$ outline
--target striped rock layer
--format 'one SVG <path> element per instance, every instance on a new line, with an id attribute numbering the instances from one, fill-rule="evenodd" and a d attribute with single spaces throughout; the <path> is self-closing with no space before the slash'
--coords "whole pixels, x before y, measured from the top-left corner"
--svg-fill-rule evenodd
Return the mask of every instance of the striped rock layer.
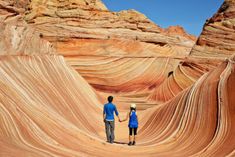
<path id="1" fill-rule="evenodd" d="M 119 156 L 141 157 L 146 156 L 172 157 L 193 156 L 212 157 L 235 156 L 235 116 L 234 96 L 235 72 L 235 56 L 232 48 L 235 43 L 232 37 L 234 29 L 231 25 L 233 18 L 234 0 L 226 0 L 218 12 L 206 23 L 203 31 L 194 46 L 195 37 L 188 34 L 179 26 L 163 29 L 152 22 L 139 12 L 133 10 L 117 12 L 110 12 L 100 0 L 58 0 L 0 1 L 0 134 L 0 157 L 48 157 Z M 116 122 L 115 134 L 117 143 L 113 144 L 106 143 L 102 115 L 103 105 L 108 95 L 113 95 L 122 120 L 128 111 L 130 103 L 136 103 L 139 117 L 139 126 L 136 146 L 128 147 L 128 131 L 127 122 L 121 123 Z M 220 25 L 224 22 L 230 21 L 229 25 Z M 211 26 L 215 28 L 209 32 Z"/>
<path id="2" fill-rule="evenodd" d="M 207 20 L 204 26 L 203 30 L 194 47 L 192 51 L 191 50 L 191 55 L 197 57 L 218 58 L 227 58 L 234 53 L 235 49 L 235 43 L 234 45 L 235 39 L 235 1 L 233 0 L 225 0 L 221 7 L 219 9 L 217 13 L 211 18 Z"/>

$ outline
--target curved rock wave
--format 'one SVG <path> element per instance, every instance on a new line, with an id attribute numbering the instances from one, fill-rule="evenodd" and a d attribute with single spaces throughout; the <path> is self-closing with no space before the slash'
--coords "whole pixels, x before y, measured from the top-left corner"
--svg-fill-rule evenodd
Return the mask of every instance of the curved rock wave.
<path id="1" fill-rule="evenodd" d="M 145 156 L 175 157 L 180 156 L 199 156 L 208 157 L 235 156 L 235 128 L 234 105 L 235 61 L 233 53 L 233 24 L 234 0 L 227 0 L 215 16 L 209 20 L 190 55 L 189 54 L 195 39 L 179 27 L 174 27 L 164 30 L 152 22 L 143 15 L 133 10 L 117 12 L 109 12 L 105 6 L 98 0 L 72 0 L 66 1 L 58 0 L 40 1 L 36 0 L 28 1 L 0 1 L 0 104 L 0 157 L 23 157 L 27 156 L 42 157 L 118 156 L 140 157 Z M 130 103 L 137 103 L 140 124 L 136 146 L 132 147 L 127 146 L 128 138 L 128 130 L 127 123 L 116 124 L 116 143 L 111 145 L 105 142 L 104 125 L 102 117 L 102 104 L 106 102 L 106 98 L 109 94 L 114 95 L 114 102 L 118 107 L 121 118 L 124 118 Z M 221 39 L 219 43 L 216 39 Z"/>
<path id="2" fill-rule="evenodd" d="M 220 156 L 233 155 L 235 139 L 233 138 L 234 130 L 234 110 L 233 95 L 235 91 L 233 88 L 235 74 L 234 71 L 235 66 L 233 60 L 225 62 L 215 69 L 210 72 L 205 74 L 193 85 L 168 102 L 159 106 L 140 112 L 140 128 L 138 138 L 138 146 L 133 148 L 117 144 L 113 145 L 103 143 L 104 136 L 103 132 L 102 109 L 96 94 L 85 80 L 81 77 L 65 63 L 62 57 L 55 56 L 35 57 L 9 57 L 1 58 L 0 70 L 1 74 L 1 90 L 0 94 L 1 98 L 0 117 L 1 123 L 0 127 L 1 145 L 1 157 L 5 154 L 12 156 L 19 152 L 19 154 L 23 152 L 27 155 L 41 156 L 105 156 L 113 154 L 113 156 L 123 156 L 127 155 L 134 156 L 157 156 Z M 123 132 L 127 128 L 125 123 L 117 126 L 117 141 L 127 142 L 126 136 Z M 20 72 L 15 68 L 21 66 Z"/>

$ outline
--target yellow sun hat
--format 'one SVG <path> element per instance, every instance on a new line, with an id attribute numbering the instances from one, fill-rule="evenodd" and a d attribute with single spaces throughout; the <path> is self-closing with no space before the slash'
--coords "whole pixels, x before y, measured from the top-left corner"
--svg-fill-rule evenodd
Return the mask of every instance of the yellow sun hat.
<path id="1" fill-rule="evenodd" d="M 132 108 L 136 108 L 136 104 L 133 103 L 133 105 L 132 103 L 130 107 Z"/>

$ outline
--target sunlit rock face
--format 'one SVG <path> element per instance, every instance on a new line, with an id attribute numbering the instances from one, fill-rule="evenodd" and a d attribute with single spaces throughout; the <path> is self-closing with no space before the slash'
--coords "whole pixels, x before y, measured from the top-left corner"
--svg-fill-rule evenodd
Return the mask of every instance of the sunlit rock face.
<path id="1" fill-rule="evenodd" d="M 154 108 L 146 110 L 144 114 L 144 118 L 149 119 L 145 123 L 140 134 L 143 135 L 148 134 L 147 141 L 144 141 L 144 144 L 149 145 L 149 142 L 157 147 L 156 151 L 160 150 L 160 156 L 181 156 L 201 156 L 234 156 L 235 140 L 232 134 L 234 133 L 233 128 L 234 122 L 234 112 L 233 95 L 235 90 L 232 87 L 234 83 L 234 67 L 235 69 L 234 60 L 230 59 L 222 63 L 221 65 L 207 73 L 197 80 L 193 86 L 185 90 L 170 101 L 154 109 Z M 177 152 L 177 155 L 172 155 L 173 151 Z M 169 146 L 161 146 L 164 143 Z M 181 153 L 177 151 L 181 148 Z M 145 128 L 149 128 L 149 130 L 143 129 Z M 158 118 L 160 117 L 166 117 L 164 118 Z"/>
<path id="2" fill-rule="evenodd" d="M 189 34 L 185 31 L 183 27 L 179 26 L 170 26 L 164 30 L 162 31 L 165 32 L 167 34 L 171 35 L 175 35 L 187 37 L 189 39 L 194 40 L 198 39 L 194 36 Z"/>
<path id="3" fill-rule="evenodd" d="M 112 156 L 151 156 L 152 154 L 165 157 L 166 156 L 234 156 L 235 141 L 234 136 L 234 114 L 233 95 L 235 91 L 233 87 L 234 81 L 234 61 L 230 60 L 225 62 L 210 72 L 204 75 L 192 86 L 175 97 L 170 101 L 157 107 L 151 108 L 139 113 L 140 124 L 138 141 L 138 145 L 133 148 L 123 145 L 116 144 L 112 145 L 104 143 L 103 125 L 100 106 L 96 95 L 89 85 L 71 68 L 65 63 L 62 57 L 40 56 L 39 57 L 33 56 L 8 56 L 1 60 L 0 68 L 1 74 L 1 98 L 0 117 L 1 123 L 0 127 L 1 131 L 0 156 Z M 117 126 L 117 140 L 127 142 L 126 127 L 126 123 Z M 21 67 L 21 71 L 14 68 Z"/>
<path id="4" fill-rule="evenodd" d="M 27 8 L 29 4 L 27 1 L 0 1 L 0 34 L 1 32 L 0 41 L 0 55 L 21 55 L 38 54 L 36 55 L 43 54 L 52 54 L 55 52 L 52 44 L 47 41 L 48 40 L 42 39 L 42 35 L 32 26 L 29 26 L 24 20 L 25 7 L 26 8 Z"/>
<path id="5" fill-rule="evenodd" d="M 144 15 L 134 10 L 115 12 L 110 12 L 100 0 L 58 0 L 0 1 L 0 134 L 0 157 L 55 157 L 108 156 L 121 157 L 125 156 L 136 157 L 150 156 L 171 157 L 187 156 L 218 157 L 226 156 L 231 157 L 235 156 L 235 127 L 234 107 L 235 59 L 233 49 L 235 42 L 232 37 L 235 28 L 229 24 L 233 23 L 233 16 L 234 0 L 226 1 L 219 10 L 205 25 L 204 29 L 195 46 L 193 46 L 196 38 L 188 34 L 179 26 L 172 26 L 166 29 L 161 28 L 152 22 Z M 102 117 L 102 109 L 108 95 L 113 95 L 122 120 L 128 111 L 130 103 L 136 103 L 139 117 L 139 127 L 137 145 L 133 147 L 127 146 L 128 138 L 127 122 L 121 123 L 116 122 L 116 140 L 119 144 L 109 144 L 105 142 L 104 124 Z M 209 30 L 213 25 L 213 31 Z"/>
<path id="6" fill-rule="evenodd" d="M 203 30 L 194 47 L 192 53 L 191 51 L 192 56 L 201 57 L 214 58 L 212 57 L 223 58 L 227 58 L 234 53 L 235 49 L 235 1 L 233 0 L 225 0 L 223 4 L 218 11 L 212 18 L 208 19 L 204 26 Z"/>
<path id="7" fill-rule="evenodd" d="M 98 1 L 60 1 L 56 0 L 44 1 L 37 1 L 33 0 L 28 6 L 26 11 L 23 16 L 24 21 L 30 26 L 34 28 L 41 38 L 51 43 L 57 54 L 63 55 L 68 63 L 84 77 L 98 92 L 101 97 L 111 94 L 115 94 L 119 99 L 118 103 L 121 108 L 126 108 L 128 103 L 132 101 L 131 97 L 135 98 L 139 95 L 143 96 L 140 101 L 134 101 L 140 105 L 142 110 L 153 105 L 148 101 L 148 97 L 151 92 L 166 79 L 169 72 L 174 70 L 178 65 L 189 53 L 197 38 L 185 32 L 183 28 L 179 26 L 174 26 L 164 29 L 155 24 L 144 15 L 134 10 L 129 10 L 117 12 L 110 12 L 103 4 Z M 119 74 L 123 69 L 128 67 L 129 71 L 124 71 Z M 113 64 L 113 60 L 117 60 L 117 65 Z M 113 79 L 117 80 L 114 83 Z"/>
<path id="8" fill-rule="evenodd" d="M 189 87 L 197 81 L 201 76 L 217 66 L 222 61 L 218 60 L 201 60 L 190 58 L 187 59 L 179 63 L 175 70 L 168 73 L 168 78 L 164 80 L 165 81 L 158 86 L 160 87 L 155 88 L 155 91 L 151 93 L 148 97 L 148 100 L 151 100 L 159 103 L 163 103 L 166 102 L 179 94 L 180 92 Z"/>
<path id="9" fill-rule="evenodd" d="M 172 34 L 171 31 L 166 31 L 151 21 L 144 15 L 134 10 L 129 10 L 117 12 L 109 12 L 106 8 L 100 1 L 80 1 L 76 0 L 66 1 L 51 0 L 47 1 L 39 1 L 33 0 L 28 7 L 28 10 L 24 18 L 29 24 L 34 26 L 42 34 L 43 38 L 48 40 L 56 46 L 58 53 L 65 55 L 87 55 L 109 54 L 109 51 L 104 49 L 106 47 L 112 47 L 116 48 L 116 51 L 124 47 L 130 49 L 121 53 L 116 52 L 112 55 L 117 54 L 121 55 L 124 53 L 130 55 L 135 52 L 134 44 L 141 45 L 142 50 L 137 51 L 147 54 L 147 50 L 151 52 L 150 54 L 155 53 L 157 56 L 159 47 L 163 47 L 167 45 L 177 51 L 178 46 L 182 54 L 183 55 L 188 54 L 192 47 L 195 41 L 194 37 L 184 32 L 184 30 L 178 28 Z M 118 44 L 123 41 L 131 46 L 128 46 Z M 93 49 L 102 49 L 102 53 L 97 53 L 98 50 L 88 51 Z M 82 45 L 83 45 L 82 49 L 89 49 L 85 52 L 80 50 Z M 157 50 L 152 50 L 155 45 Z M 91 45 L 86 44 L 84 43 L 91 43 Z"/>

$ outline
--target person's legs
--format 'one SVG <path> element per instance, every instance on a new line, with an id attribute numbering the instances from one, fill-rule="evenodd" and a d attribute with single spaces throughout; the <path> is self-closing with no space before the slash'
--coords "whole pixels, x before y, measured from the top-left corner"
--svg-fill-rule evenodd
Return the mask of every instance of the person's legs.
<path id="1" fill-rule="evenodd" d="M 137 141 L 136 140 L 136 135 L 134 135 L 133 142 Z"/>
<path id="2" fill-rule="evenodd" d="M 128 145 L 131 145 L 132 143 L 132 135 L 133 129 L 131 128 L 129 128 L 129 141 Z"/>
<path id="3" fill-rule="evenodd" d="M 134 132 L 134 136 L 132 145 L 135 145 L 136 144 L 135 140 L 136 142 L 137 129 L 138 128 L 133 128 Z"/>
<path id="4" fill-rule="evenodd" d="M 107 142 L 111 142 L 110 136 L 111 138 L 110 134 L 111 136 L 110 129 L 110 122 L 109 121 L 105 121 L 105 128 L 106 132 Z"/>
<path id="5" fill-rule="evenodd" d="M 111 137 L 110 138 L 110 142 L 113 143 L 115 138 L 114 132 L 115 126 L 115 122 L 114 121 L 110 121 L 110 133 L 111 131 L 110 135 Z"/>

